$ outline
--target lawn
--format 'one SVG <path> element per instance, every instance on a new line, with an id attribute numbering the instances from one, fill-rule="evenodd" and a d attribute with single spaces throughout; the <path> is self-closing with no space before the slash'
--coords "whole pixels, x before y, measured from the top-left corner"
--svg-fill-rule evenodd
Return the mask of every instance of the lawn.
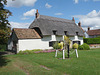
<path id="1" fill-rule="evenodd" d="M 0 56 L 0 75 L 100 75 L 100 49 L 97 49 L 93 50 L 82 50 L 78 51 L 79 53 L 79 58 L 76 58 L 75 54 L 70 55 L 70 58 L 68 59 L 62 60 L 64 59 L 57 59 L 60 58 L 61 58 L 62 54 L 60 52 L 58 55 L 58 58 L 57 58 L 53 57 L 55 56 L 55 52 L 50 53 L 46 53 L 30 54 L 26 54 L 20 55 L 22 54 L 12 55 Z"/>

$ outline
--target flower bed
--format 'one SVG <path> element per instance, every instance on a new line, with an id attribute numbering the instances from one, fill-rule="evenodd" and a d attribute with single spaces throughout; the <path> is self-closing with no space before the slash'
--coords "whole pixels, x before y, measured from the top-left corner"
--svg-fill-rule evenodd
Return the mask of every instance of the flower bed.
<path id="1" fill-rule="evenodd" d="M 51 50 L 53 49 L 49 50 L 29 50 L 21 51 L 17 54 L 26 54 L 39 53 L 46 53 L 55 52 L 57 50 Z M 62 51 L 60 48 L 59 51 Z"/>
<path id="2" fill-rule="evenodd" d="M 34 53 L 46 53 L 55 52 L 57 50 L 43 50 L 39 51 L 35 51 Z M 62 51 L 60 48 L 59 51 Z"/>

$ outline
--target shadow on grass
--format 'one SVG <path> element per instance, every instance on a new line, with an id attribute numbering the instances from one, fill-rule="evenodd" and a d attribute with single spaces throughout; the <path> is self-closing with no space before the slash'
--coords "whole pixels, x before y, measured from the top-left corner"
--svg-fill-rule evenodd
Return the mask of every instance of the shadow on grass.
<path id="1" fill-rule="evenodd" d="M 9 60 L 8 60 L 6 56 L 4 56 L 5 52 L 0 52 L 0 67 L 6 66 L 8 63 L 9 62 L 11 61 Z"/>

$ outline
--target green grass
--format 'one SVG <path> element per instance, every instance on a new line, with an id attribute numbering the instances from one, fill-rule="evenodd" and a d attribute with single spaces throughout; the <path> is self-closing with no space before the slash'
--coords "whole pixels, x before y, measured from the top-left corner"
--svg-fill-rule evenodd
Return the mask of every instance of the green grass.
<path id="1" fill-rule="evenodd" d="M 22 54 L 13 55 L 9 55 L 0 57 L 0 64 L 2 63 L 1 67 L 0 68 L 0 75 L 100 75 L 100 49 L 94 49 L 96 50 L 91 49 L 93 50 L 78 50 L 79 56 L 79 58 L 76 58 L 75 54 L 70 55 L 70 58 L 68 59 L 62 60 L 64 59 L 57 59 L 62 57 L 62 53 L 60 53 L 58 54 L 58 58 L 53 57 L 55 56 L 55 52 L 50 53 L 46 53 L 32 54 L 28 54 L 24 55 L 26 54 L 20 55 Z"/>

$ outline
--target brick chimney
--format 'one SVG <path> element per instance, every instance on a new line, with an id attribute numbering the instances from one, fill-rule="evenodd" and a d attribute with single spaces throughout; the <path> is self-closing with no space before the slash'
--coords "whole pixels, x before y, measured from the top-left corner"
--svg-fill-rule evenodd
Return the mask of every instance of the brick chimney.
<path id="1" fill-rule="evenodd" d="M 79 21 L 78 26 L 81 27 L 81 22 L 80 23 Z"/>
<path id="2" fill-rule="evenodd" d="M 88 27 L 88 32 L 90 29 L 90 27 Z"/>
<path id="3" fill-rule="evenodd" d="M 37 8 L 35 16 L 37 17 L 35 18 L 39 18 L 40 14 L 39 16 L 38 10 Z"/>
<path id="4" fill-rule="evenodd" d="M 76 22 L 75 21 L 74 17 L 73 16 L 72 21 Z"/>

